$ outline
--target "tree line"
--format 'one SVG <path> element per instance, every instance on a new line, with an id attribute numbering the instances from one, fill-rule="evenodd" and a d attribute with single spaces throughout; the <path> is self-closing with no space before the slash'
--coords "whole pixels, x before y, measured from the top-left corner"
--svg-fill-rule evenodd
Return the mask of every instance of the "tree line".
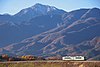
<path id="1" fill-rule="evenodd" d="M 0 60 L 1 62 L 10 61 L 28 61 L 41 60 L 61 60 L 61 57 L 58 56 L 46 57 L 45 58 L 41 56 L 36 56 L 30 55 L 18 56 L 13 57 L 15 56 L 10 56 L 6 54 L 2 54 L 1 56 L 0 54 Z"/>

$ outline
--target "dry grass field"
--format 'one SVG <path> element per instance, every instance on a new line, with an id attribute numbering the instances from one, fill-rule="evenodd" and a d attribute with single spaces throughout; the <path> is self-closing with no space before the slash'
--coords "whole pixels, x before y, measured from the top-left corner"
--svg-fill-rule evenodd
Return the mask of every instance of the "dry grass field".
<path id="1" fill-rule="evenodd" d="M 56 62 L 52 61 L 47 62 L 49 61 L 43 61 L 39 62 L 39 61 L 34 62 L 36 61 L 33 61 L 29 62 L 31 61 L 28 61 L 24 62 L 2 62 L 0 63 L 0 67 L 100 67 L 100 62 L 95 62 L 97 61 L 93 62 L 89 61 L 91 62 L 87 61 L 83 62 L 85 61 L 61 61 L 60 62 L 56 61 L 58 62 L 54 61 Z"/>

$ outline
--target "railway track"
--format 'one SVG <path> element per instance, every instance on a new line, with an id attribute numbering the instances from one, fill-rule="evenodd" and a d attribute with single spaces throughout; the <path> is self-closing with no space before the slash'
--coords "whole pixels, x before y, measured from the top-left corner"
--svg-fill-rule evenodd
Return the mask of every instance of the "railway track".
<path id="1" fill-rule="evenodd" d="M 28 63 L 32 62 L 30 63 L 34 62 L 32 63 L 37 62 L 99 62 L 100 64 L 100 61 L 69 61 L 57 60 L 42 60 L 44 61 L 40 60 L 35 60 L 37 61 L 13 61 L 1 62 L 0 63 Z"/>

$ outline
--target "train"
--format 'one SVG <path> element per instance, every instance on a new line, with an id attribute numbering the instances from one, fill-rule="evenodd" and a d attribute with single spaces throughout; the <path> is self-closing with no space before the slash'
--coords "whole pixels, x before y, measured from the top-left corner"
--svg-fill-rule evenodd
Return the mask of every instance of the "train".
<path id="1" fill-rule="evenodd" d="M 61 58 L 63 59 L 61 60 L 70 60 L 75 61 L 73 60 L 78 61 L 84 61 L 85 59 L 85 57 L 83 56 L 65 56 Z"/>

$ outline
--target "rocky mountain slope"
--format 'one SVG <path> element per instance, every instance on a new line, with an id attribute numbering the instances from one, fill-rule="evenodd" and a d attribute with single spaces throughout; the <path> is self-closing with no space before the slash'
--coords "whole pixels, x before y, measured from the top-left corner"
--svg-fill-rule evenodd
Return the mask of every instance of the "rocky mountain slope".
<path id="1" fill-rule="evenodd" d="M 63 21 L 62 18 L 61 18 L 64 13 L 68 13 L 60 9 L 56 9 L 58 8 L 52 6 L 44 5 L 37 3 L 39 4 L 35 4 L 34 6 L 24 9 L 20 11 L 17 14 L 13 15 L 4 14 L 6 15 L 0 15 L 0 47 L 3 47 L 8 45 L 12 43 L 18 42 L 24 39 L 32 36 L 43 32 L 51 29 L 57 27 L 60 23 L 61 25 Z M 36 30 L 38 31 L 35 31 Z"/>
<path id="2" fill-rule="evenodd" d="M 31 37 L 23 40 L 20 42 L 11 44 L 5 47 L 0 49 L 0 53 L 2 53 L 0 54 L 5 53 L 19 55 L 24 55 L 31 54 L 39 56 L 45 56 L 45 57 L 49 56 L 62 55 L 60 56 L 69 55 L 82 55 L 86 57 L 88 59 L 94 58 L 95 57 L 99 57 L 100 53 L 100 9 L 96 8 L 92 8 L 94 9 L 81 9 L 69 12 L 62 15 L 62 20 L 63 18 L 62 24 L 55 28 L 42 33 Z"/>

